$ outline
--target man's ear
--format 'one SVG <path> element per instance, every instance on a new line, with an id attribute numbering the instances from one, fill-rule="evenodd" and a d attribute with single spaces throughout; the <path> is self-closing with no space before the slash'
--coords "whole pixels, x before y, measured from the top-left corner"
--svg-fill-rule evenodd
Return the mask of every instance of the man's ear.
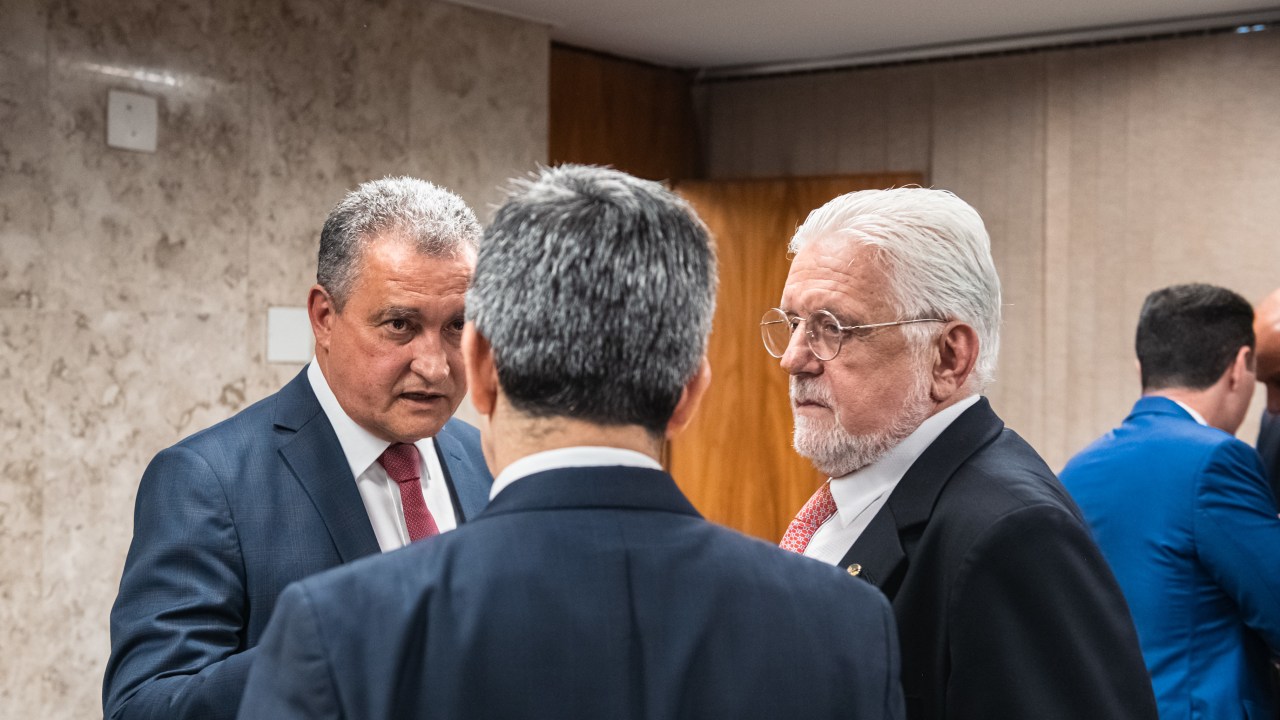
<path id="1" fill-rule="evenodd" d="M 317 349 L 322 349 L 327 353 L 334 321 L 338 312 L 333 299 L 323 287 L 318 284 L 310 288 L 307 305 L 308 314 L 313 331 Z"/>
<path id="2" fill-rule="evenodd" d="M 712 374 L 709 360 L 704 356 L 696 373 L 684 386 L 679 399 L 666 428 L 666 438 L 671 439 L 681 432 L 692 420 L 700 403 L 710 386 Z"/>
<path id="3" fill-rule="evenodd" d="M 498 387 L 498 378 L 491 346 L 486 338 L 477 330 L 472 322 L 467 322 L 464 327 L 462 338 L 462 350 L 468 386 L 472 404 L 480 415 L 487 417 L 491 416 L 497 401 Z"/>
<path id="4" fill-rule="evenodd" d="M 979 351 L 979 340 L 976 330 L 967 324 L 952 321 L 934 341 L 936 353 L 932 370 L 931 399 L 936 403 L 944 402 L 963 389 L 976 364 Z"/>
<path id="5" fill-rule="evenodd" d="M 1233 362 L 1227 372 L 1229 381 L 1228 385 L 1230 389 L 1235 389 L 1243 384 L 1247 384 L 1252 392 L 1252 386 L 1256 379 L 1254 368 L 1254 354 L 1252 348 L 1243 345 L 1239 350 Z"/>

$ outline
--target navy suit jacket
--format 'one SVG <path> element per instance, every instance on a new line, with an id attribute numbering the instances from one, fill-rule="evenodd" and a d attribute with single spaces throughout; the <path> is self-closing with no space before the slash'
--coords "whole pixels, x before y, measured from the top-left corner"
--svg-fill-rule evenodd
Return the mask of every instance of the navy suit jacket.
<path id="1" fill-rule="evenodd" d="M 553 470 L 525 477 L 502 491 L 480 517 L 456 531 L 305 580 L 287 589 L 264 637 L 240 710 L 241 720 L 306 718 L 483 720 L 536 718 L 630 720 L 680 718 L 902 718 L 897 650 L 892 613 L 882 594 L 837 568 L 789 553 L 701 519 L 666 473 L 642 468 L 597 467 Z"/>
<path id="2" fill-rule="evenodd" d="M 1135 720 L 1156 718 L 1154 701 L 1133 626 L 1122 594 L 1075 506 L 1040 456 L 996 416 L 985 398 L 962 413 L 917 459 L 840 564 L 860 566 L 860 576 L 881 588 L 893 603 L 900 631 L 907 716 L 913 720 L 986 720 L 1021 718 L 1040 720 Z"/>
<path id="3" fill-rule="evenodd" d="M 1143 397 L 1122 424 L 1076 455 L 1062 472 L 1063 482 L 1079 503 L 1131 606 L 1163 720 L 1251 718 L 1272 718 L 1273 702 L 1269 691 L 1267 646 L 1280 651 L 1280 520 L 1256 452 L 1245 443 L 1216 428 L 1202 426 L 1173 401 L 1162 397 Z"/>
<path id="4" fill-rule="evenodd" d="M 259 641 L 281 590 L 293 581 L 379 551 L 378 543 L 339 441 L 310 386 L 305 369 L 284 388 L 224 422 L 189 437 L 158 454 L 146 470 L 137 493 L 133 538 L 111 618 L 111 654 L 104 680 L 104 712 L 107 718 L 154 718 L 158 720 L 233 718 Z M 452 490 L 460 521 L 480 513 L 492 482 L 479 448 L 478 431 L 454 419 L 436 437 L 436 446 Z"/>
<path id="5" fill-rule="evenodd" d="M 1265 470 L 1269 477 L 1270 485 L 1274 497 L 1280 505 L 1280 417 L 1269 413 L 1263 413 L 1257 444 L 1257 450 L 1262 459 Z"/>

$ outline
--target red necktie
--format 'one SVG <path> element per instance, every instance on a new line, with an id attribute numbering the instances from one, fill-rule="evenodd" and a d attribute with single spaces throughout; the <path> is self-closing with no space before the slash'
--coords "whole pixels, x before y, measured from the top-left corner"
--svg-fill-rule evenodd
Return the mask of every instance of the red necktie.
<path id="1" fill-rule="evenodd" d="M 798 553 L 803 553 L 819 527 L 834 515 L 838 509 L 830 489 L 830 481 L 824 483 L 806 503 L 788 527 L 780 544 L 781 548 Z"/>
<path id="2" fill-rule="evenodd" d="M 378 460 L 390 478 L 396 482 L 399 488 L 406 525 L 411 542 L 427 537 L 439 534 L 439 529 L 425 502 L 420 480 L 420 458 L 418 450 L 414 445 L 405 443 L 394 443 L 387 448 Z"/>

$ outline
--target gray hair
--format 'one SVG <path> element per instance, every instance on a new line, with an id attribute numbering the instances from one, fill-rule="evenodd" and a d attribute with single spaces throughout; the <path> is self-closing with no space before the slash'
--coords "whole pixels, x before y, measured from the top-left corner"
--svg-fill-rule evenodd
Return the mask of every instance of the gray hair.
<path id="1" fill-rule="evenodd" d="M 526 180 L 517 181 L 485 233 L 466 303 L 467 317 L 492 346 L 501 389 L 517 410 L 533 417 L 568 417 L 607 426 L 640 425 L 656 436 L 663 433 L 686 383 L 698 372 L 712 324 L 717 278 L 715 256 L 709 233 L 687 203 L 658 184 L 606 168 L 568 165 L 542 170 Z"/>
<path id="2" fill-rule="evenodd" d="M 474 213 L 456 194 L 423 180 L 406 177 L 389 177 L 364 183 L 346 195 L 331 211 L 322 228 L 316 280 L 333 299 L 339 312 L 345 303 L 358 274 L 365 244 L 385 234 L 394 232 L 403 240 L 414 244 L 419 252 L 432 257 L 451 258 L 476 252 L 481 234 L 481 228 Z"/>
<path id="3" fill-rule="evenodd" d="M 888 271 L 896 311 L 905 319 L 933 317 L 960 321 L 974 327 L 979 337 L 979 354 L 970 384 L 979 393 L 993 380 L 998 355 L 1001 318 L 1001 291 L 990 248 L 990 238 L 977 211 L 949 191 L 913 187 L 853 192 L 836 198 L 811 213 L 792 238 L 788 248 L 793 253 L 815 240 L 843 239 L 876 248 Z M 922 324 L 902 326 L 915 348 L 924 348 L 938 327 Z"/>

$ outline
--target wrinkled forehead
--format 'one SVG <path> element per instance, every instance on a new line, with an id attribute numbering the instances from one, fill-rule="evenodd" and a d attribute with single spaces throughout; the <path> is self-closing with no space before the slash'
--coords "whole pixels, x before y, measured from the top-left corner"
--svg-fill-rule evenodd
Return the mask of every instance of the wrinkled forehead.
<path id="1" fill-rule="evenodd" d="M 816 239 L 799 250 L 793 259 L 783 291 L 781 308 L 802 315 L 822 309 L 830 310 L 843 320 L 864 320 L 892 306 L 890 279 L 885 263 L 876 248 L 846 237 L 823 236 Z"/>

